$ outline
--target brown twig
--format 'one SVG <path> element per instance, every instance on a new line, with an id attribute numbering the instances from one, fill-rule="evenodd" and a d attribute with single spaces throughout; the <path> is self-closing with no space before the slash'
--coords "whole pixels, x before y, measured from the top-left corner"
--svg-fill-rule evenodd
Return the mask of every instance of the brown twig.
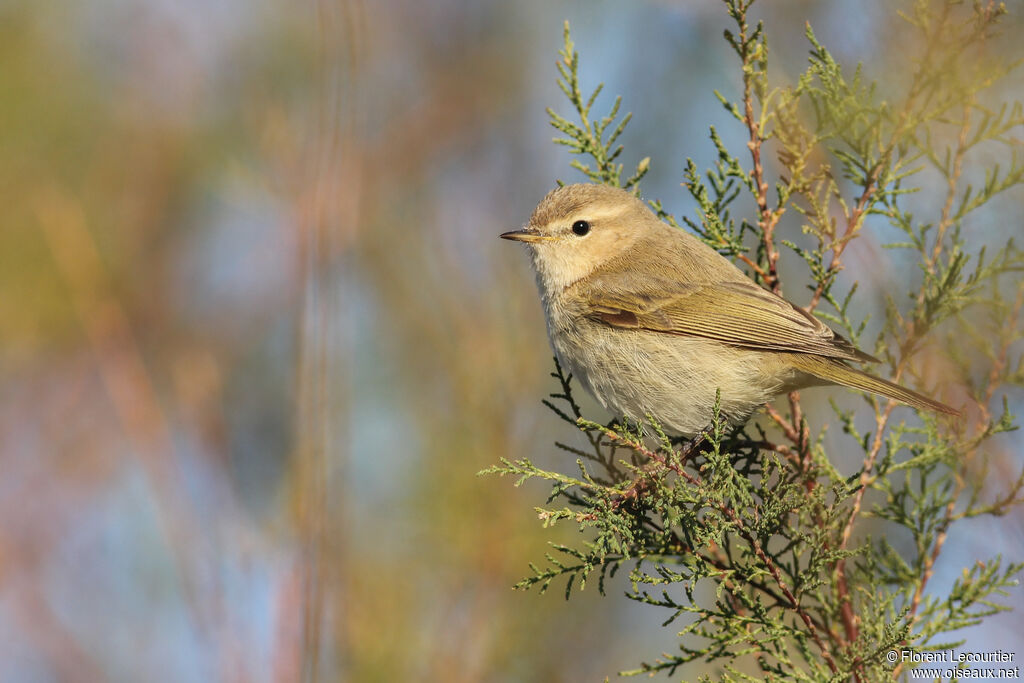
<path id="1" fill-rule="evenodd" d="M 732 522 L 740 536 L 746 540 L 760 561 L 765 565 L 791 609 L 800 617 L 829 667 L 833 673 L 838 673 L 839 669 L 829 649 L 821 638 L 815 622 L 793 594 L 776 564 L 767 554 L 756 537 L 747 527 L 733 508 L 717 501 L 714 505 Z M 671 461 L 663 455 L 646 447 L 642 443 L 628 439 L 609 429 L 601 428 L 608 439 L 619 443 L 659 463 L 696 487 L 702 489 L 702 482 L 687 471 L 682 465 Z"/>
<path id="2" fill-rule="evenodd" d="M 763 281 L 768 282 L 768 275 L 761 266 L 744 254 L 741 253 L 736 255 L 736 258 L 746 265 Z"/>
<path id="3" fill-rule="evenodd" d="M 926 257 L 926 266 L 929 272 L 933 274 L 941 253 L 945 235 L 952 223 L 952 210 L 956 195 L 957 183 L 962 173 L 963 160 L 968 148 L 968 135 L 970 131 L 971 112 L 973 105 L 973 96 L 964 104 L 963 121 L 959 133 L 957 147 L 955 152 L 952 171 L 948 179 L 947 192 L 936 233 L 936 237 L 930 257 Z"/>
<path id="4" fill-rule="evenodd" d="M 676 544 L 678 554 L 690 553 L 697 554 L 713 567 L 723 572 L 732 572 L 732 567 L 727 560 L 721 553 L 717 553 L 712 549 L 705 553 L 701 553 L 683 540 L 674 531 L 669 533 Z M 760 591 L 772 599 L 781 608 L 787 608 L 791 606 L 787 598 L 783 595 L 763 582 L 753 577 L 745 577 L 744 582 Z M 809 615 L 814 624 L 822 630 L 828 631 L 827 626 L 820 620 Z M 646 523 L 657 532 L 663 532 L 662 528 L 652 520 L 646 519 Z M 736 592 L 731 582 L 727 579 L 723 579 L 726 589 L 735 595 Z M 743 608 L 738 605 L 734 604 L 738 612 Z"/>
<path id="5" fill-rule="evenodd" d="M 765 552 L 756 537 L 747 529 L 733 509 L 720 504 L 721 511 L 728 516 L 744 539 L 749 543 L 760 560 L 765 564 L 779 588 L 794 610 L 804 623 L 822 654 L 833 674 L 840 672 L 834 660 L 830 651 L 822 640 L 812 619 L 790 590 L 777 566 Z"/>
<path id="6" fill-rule="evenodd" d="M 883 434 L 891 413 L 897 403 L 889 401 L 883 410 L 876 412 L 876 429 L 872 444 L 864 460 L 858 490 L 854 496 L 852 507 L 843 528 L 839 547 L 841 551 L 847 548 L 852 534 L 853 524 L 860 512 L 864 495 L 868 487 L 872 471 L 883 442 Z M 856 616 L 853 611 L 845 573 L 845 559 L 839 559 L 836 564 L 836 571 L 837 594 L 839 598 L 841 616 L 848 642 L 852 643 L 859 636 Z M 897 381 L 900 374 L 899 370 L 895 376 Z"/>
<path id="7" fill-rule="evenodd" d="M 810 313 L 819 303 L 827 284 L 842 267 L 841 256 L 847 245 L 857 235 L 870 201 L 877 192 L 880 173 L 888 165 L 898 140 L 913 124 L 911 113 L 923 84 L 926 80 L 923 66 L 915 74 L 899 116 L 899 122 L 877 164 L 872 169 L 856 205 L 849 215 L 843 237 L 834 243 L 831 260 L 826 277 L 820 280 L 806 309 Z M 896 403 L 890 399 L 881 411 L 876 409 L 875 436 L 863 462 L 859 488 L 854 498 L 850 513 L 843 528 L 839 547 L 842 551 L 847 548 L 852 534 L 853 525 L 861 510 L 864 495 L 873 478 L 872 473 L 884 440 L 884 434 Z M 969 108 L 965 107 L 965 115 L 959 138 L 956 159 L 948 185 L 947 194 L 937 232 L 937 239 L 930 257 L 925 253 L 926 268 L 933 274 L 942 249 L 943 238 L 952 222 L 951 211 L 958 180 L 962 171 L 962 159 L 966 149 L 969 126 Z M 858 623 L 853 607 L 845 570 L 845 559 L 838 559 L 835 568 L 837 597 L 840 605 L 840 614 L 848 642 L 852 643 L 858 635 Z M 924 331 L 918 328 L 914 319 L 909 319 L 904 326 L 905 341 L 901 346 L 900 358 L 893 374 L 893 381 L 898 382 L 909 362 L 910 353 Z M 926 290 L 922 287 L 917 299 L 918 307 L 923 303 Z M 931 53 L 933 46 L 931 40 L 926 46 L 926 56 Z M 947 18 L 949 9 L 947 4 L 941 23 Z M 929 62 L 926 58 L 921 63 L 926 66 Z"/>
<path id="8" fill-rule="evenodd" d="M 939 41 L 926 39 L 925 55 L 920 62 L 922 66 L 915 72 L 908 90 L 908 95 L 900 111 L 897 124 L 877 163 L 868 174 L 863 190 L 854 208 L 846 218 L 846 226 L 842 237 L 832 243 L 832 258 L 826 274 L 818 284 L 806 309 L 811 313 L 820 302 L 827 284 L 842 268 L 841 256 L 847 245 L 856 235 L 862 223 L 869 204 L 878 190 L 878 181 L 882 170 L 887 167 L 898 142 L 906 132 L 915 125 L 911 114 L 923 87 L 928 83 L 927 65 L 932 64 L 932 53 Z M 960 171 L 960 165 L 956 164 L 955 179 L 951 179 L 950 194 L 947 195 L 947 204 L 951 206 L 951 199 Z M 948 228 L 949 212 L 944 210 L 938 234 L 943 236 Z M 945 4 L 937 24 L 944 25 L 948 19 L 951 5 Z M 962 137 L 961 142 L 966 144 L 966 138 Z M 935 252 L 936 259 L 941 249 Z"/>
<path id="9" fill-rule="evenodd" d="M 977 446 L 967 451 L 962 457 L 960 467 L 955 473 L 956 483 L 943 512 L 943 520 L 939 526 L 932 549 L 925 560 L 920 582 L 915 588 L 907 617 L 909 627 L 913 628 L 920 618 L 918 611 L 927 585 L 934 574 L 934 567 L 947 539 L 949 527 L 957 517 L 954 512 L 957 501 L 967 486 L 966 470 L 977 451 Z M 974 432 L 984 429 L 990 419 L 988 404 L 1000 382 L 999 378 L 1006 366 L 1010 343 L 1010 337 L 1006 336 L 994 361 L 981 397 L 974 400 L 979 410 L 979 416 L 973 427 Z M 1019 289 L 1008 323 L 1008 329 L 1014 329 L 1024 304 L 1024 284 Z M 902 667 L 902 663 L 893 670 L 893 677 L 897 676 Z"/>
<path id="10" fill-rule="evenodd" d="M 799 433 L 785 417 L 769 404 L 766 407 L 766 412 L 771 419 L 776 423 L 783 432 L 784 436 L 795 445 L 799 444 L 800 438 Z"/>
<path id="11" fill-rule="evenodd" d="M 827 285 L 843 267 L 842 262 L 842 256 L 846 247 L 857 235 L 861 226 L 868 207 L 878 190 L 878 179 L 883 168 L 888 165 L 889 159 L 896 140 L 895 134 L 892 142 L 877 164 L 872 168 L 868 175 L 862 192 L 855 206 L 846 218 L 846 225 L 841 237 L 833 241 L 830 246 L 832 256 L 825 275 L 820 279 L 805 310 L 812 312 L 820 302 L 822 296 Z"/>
<path id="12" fill-rule="evenodd" d="M 955 520 L 954 509 L 957 500 L 966 487 L 966 470 L 977 451 L 976 447 L 970 449 L 961 460 L 961 467 L 956 473 L 956 485 L 944 510 L 944 519 L 940 526 L 932 551 L 926 560 L 921 581 L 916 588 L 912 600 L 908 617 L 912 627 L 918 618 L 917 612 L 926 586 L 933 574 L 934 565 L 946 540 L 949 525 Z M 990 419 L 988 405 L 1001 382 L 1000 378 L 1007 365 L 1011 339 L 1008 334 L 1003 340 L 993 362 L 986 384 L 985 389 L 980 398 L 974 399 L 980 413 L 972 429 L 976 433 L 985 429 Z M 1011 313 L 1007 321 L 1007 329 L 1015 329 L 1024 305 L 1024 283 L 1019 288 Z"/>
<path id="13" fill-rule="evenodd" d="M 781 282 L 779 278 L 777 266 L 779 254 L 774 241 L 774 230 L 786 208 L 780 207 L 773 209 L 768 205 L 768 183 L 766 182 L 762 160 L 762 147 L 764 138 L 760 123 L 754 116 L 753 67 L 755 52 L 747 50 L 743 54 L 744 90 L 744 122 L 747 127 L 749 137 L 747 146 L 750 151 L 753 165 L 751 174 L 759 216 L 758 221 L 767 264 L 767 271 L 753 264 L 750 259 L 743 259 L 746 264 L 751 265 L 774 293 L 781 293 Z M 740 44 L 745 45 L 748 39 L 745 12 L 740 18 Z"/>
<path id="14" fill-rule="evenodd" d="M 962 162 L 967 146 L 967 138 L 970 127 L 970 104 L 965 104 L 964 119 L 960 130 L 954 164 L 948 182 L 947 192 L 936 233 L 936 241 L 930 254 L 924 254 L 926 268 L 929 274 L 934 274 L 943 247 L 944 237 L 952 222 L 952 207 L 959 178 L 962 172 Z M 896 403 L 890 399 L 881 411 L 876 411 L 876 426 L 871 446 L 863 462 L 859 489 L 855 495 L 853 505 L 842 532 L 840 548 L 845 550 L 851 537 L 853 524 L 860 512 L 864 495 L 873 478 L 872 473 L 884 440 L 884 434 Z M 956 499 L 962 491 L 964 484 L 962 476 L 958 475 L 955 492 L 945 512 L 946 518 L 930 556 L 926 561 L 921 583 L 915 591 L 911 605 L 911 616 L 915 613 L 920 602 L 924 587 L 931 576 L 934 563 L 945 541 L 946 532 Z M 850 602 L 845 572 L 845 560 L 840 559 L 836 565 L 837 589 L 841 604 L 841 613 L 848 637 L 857 635 L 857 621 Z M 910 354 L 924 332 L 912 317 L 904 325 L 905 341 L 900 345 L 901 353 L 893 377 L 893 382 L 898 382 L 909 364 Z M 919 308 L 923 303 L 926 291 L 922 286 L 916 302 Z M 897 675 L 901 667 L 897 666 L 892 674 Z M 911 625 L 915 619 L 910 616 Z"/>

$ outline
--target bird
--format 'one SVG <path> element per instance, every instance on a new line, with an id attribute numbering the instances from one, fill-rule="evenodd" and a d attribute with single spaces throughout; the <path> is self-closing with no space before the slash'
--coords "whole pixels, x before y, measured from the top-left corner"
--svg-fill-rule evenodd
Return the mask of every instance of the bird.
<path id="1" fill-rule="evenodd" d="M 738 426 L 746 422 L 756 410 L 781 394 L 813 386 L 839 385 L 877 394 L 917 408 L 958 416 L 958 412 L 945 404 L 854 367 L 879 360 L 862 351 L 809 312 L 753 281 L 729 260 L 685 230 L 662 222 L 641 199 L 622 189 L 606 185 L 585 183 L 560 186 L 543 197 L 524 228 L 499 235 L 527 245 L 543 308 L 550 342 L 559 362 L 606 409 L 639 422 L 650 417 L 667 430 L 688 437 L 701 433 L 712 423 L 717 403 L 720 418 Z"/>

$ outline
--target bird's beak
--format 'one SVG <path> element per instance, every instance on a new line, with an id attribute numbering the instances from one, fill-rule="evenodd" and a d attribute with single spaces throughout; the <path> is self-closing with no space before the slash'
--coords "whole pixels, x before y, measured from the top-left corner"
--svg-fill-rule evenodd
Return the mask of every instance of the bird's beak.
<path id="1" fill-rule="evenodd" d="M 533 230 L 525 227 L 524 229 L 503 233 L 499 236 L 503 239 L 513 240 L 529 243 L 551 240 L 551 236 L 541 235 L 537 230 Z"/>

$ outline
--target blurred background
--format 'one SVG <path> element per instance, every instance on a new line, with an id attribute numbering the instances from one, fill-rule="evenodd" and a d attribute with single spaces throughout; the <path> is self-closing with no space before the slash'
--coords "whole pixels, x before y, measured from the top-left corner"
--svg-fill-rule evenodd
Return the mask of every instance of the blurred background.
<path id="1" fill-rule="evenodd" d="M 711 93 L 738 94 L 738 65 L 721 37 L 727 18 L 719 2 L 565 2 L 177 0 L 1 0 L 0 5 L 0 527 L 0 681 L 569 681 L 600 680 L 675 647 L 674 627 L 661 628 L 663 615 L 627 601 L 620 582 L 603 599 L 592 585 L 567 605 L 559 585 L 545 595 L 510 590 L 553 541 L 573 539 L 573 528 L 541 529 L 532 507 L 543 503 L 547 489 L 475 474 L 503 457 L 526 457 L 554 469 L 574 466 L 551 442 L 574 437 L 539 401 L 556 388 L 539 304 L 525 254 L 496 235 L 520 226 L 556 179 L 579 180 L 564 149 L 553 146 L 544 107 L 571 114 L 555 86 L 555 64 L 564 19 L 571 21 L 585 87 L 607 83 L 598 110 L 619 92 L 635 118 L 624 138 L 626 166 L 653 157 L 644 193 L 677 213 L 691 210 L 679 186 L 687 155 L 703 167 L 714 161 L 706 127 L 715 123 L 732 146 L 743 139 Z M 886 0 L 764 2 L 775 80 L 792 79 L 806 61 L 805 20 L 838 57 L 879 77 L 912 43 Z M 965 565 L 996 553 L 1022 560 L 1020 515 L 956 528 L 930 587 L 942 592 Z M 864 312 L 906 277 L 870 235 L 850 253 L 849 280 L 862 279 Z M 1019 648 L 1020 616 L 1006 613 L 964 633 L 966 649 Z M 1020 232 L 1021 193 L 1009 193 L 971 224 L 983 240 Z M 1007 81 L 1002 97 L 1020 99 L 1020 79 Z M 1006 23 L 1010 36 L 1022 28 L 1019 12 Z M 855 395 L 817 390 L 849 405 Z M 1019 455 L 1020 438 L 1002 444 Z"/>

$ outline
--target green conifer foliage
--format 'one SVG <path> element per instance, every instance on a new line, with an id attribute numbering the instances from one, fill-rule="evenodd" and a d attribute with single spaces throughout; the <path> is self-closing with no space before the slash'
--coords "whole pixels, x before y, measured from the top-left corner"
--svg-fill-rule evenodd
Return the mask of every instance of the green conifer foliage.
<path id="1" fill-rule="evenodd" d="M 884 362 L 877 371 L 963 408 L 961 419 L 914 413 L 880 397 L 866 396 L 860 413 L 832 404 L 831 424 L 812 431 L 797 393 L 734 433 L 716 420 L 702 444 L 672 440 L 655 422 L 598 424 L 582 414 L 571 378 L 556 364 L 548 408 L 586 437 L 582 445 L 555 444 L 576 462 L 569 474 L 539 468 L 528 459 L 504 460 L 485 472 L 550 483 L 547 503 L 535 510 L 545 526 L 568 521 L 581 530 L 578 544 L 554 547 L 516 588 L 561 588 L 567 598 L 594 581 L 601 592 L 625 589 L 628 598 L 651 606 L 653 617 L 680 630 L 676 653 L 638 653 L 643 663 L 627 673 L 676 672 L 685 662 L 709 662 L 707 680 L 889 680 L 907 675 L 908 665 L 887 661 L 890 650 L 946 650 L 960 642 L 953 632 L 1007 608 L 1001 602 L 1023 566 L 994 557 L 967 564 L 946 596 L 928 588 L 952 525 L 968 518 L 1004 514 L 1024 500 L 1024 472 L 1006 454 L 997 435 L 1017 428 L 1008 402 L 1024 385 L 1024 254 L 1012 239 L 986 250 L 971 221 L 978 210 L 1024 181 L 1020 144 L 1024 115 L 1020 103 L 993 102 L 992 89 L 1019 63 L 985 50 L 1007 9 L 999 3 L 919 0 L 901 15 L 922 50 L 893 68 L 903 85 L 875 84 L 860 69 L 840 64 L 807 26 L 809 63 L 793 84 L 772 82 L 766 29 L 749 18 L 753 0 L 723 0 L 731 26 L 723 34 L 739 60 L 741 101 L 715 93 L 746 136 L 745 149 L 729 150 L 715 128 L 709 132 L 718 160 L 703 172 L 690 160 L 682 183 L 698 207 L 694 215 L 672 217 L 657 200 L 650 203 L 665 221 L 688 228 L 772 291 L 783 292 Z M 585 98 L 578 79 L 580 60 L 566 25 L 558 80 L 575 113 L 575 121 L 549 110 L 551 122 L 587 179 L 637 191 L 652 162 L 644 157 L 625 181 L 619 139 L 631 116 L 620 117 L 620 98 L 605 117 L 591 118 L 600 87 Z M 918 269 L 911 291 L 890 291 L 877 333 L 853 304 L 860 295 L 850 273 L 839 279 L 847 247 L 863 235 L 868 221 L 895 254 Z M 804 268 L 782 272 L 780 259 L 788 250 Z M 923 214 L 912 193 L 935 197 Z M 840 471 L 852 451 L 860 465 Z M 941 386 L 921 386 L 925 377 L 944 379 Z M 826 440 L 827 427 L 843 436 Z"/>

